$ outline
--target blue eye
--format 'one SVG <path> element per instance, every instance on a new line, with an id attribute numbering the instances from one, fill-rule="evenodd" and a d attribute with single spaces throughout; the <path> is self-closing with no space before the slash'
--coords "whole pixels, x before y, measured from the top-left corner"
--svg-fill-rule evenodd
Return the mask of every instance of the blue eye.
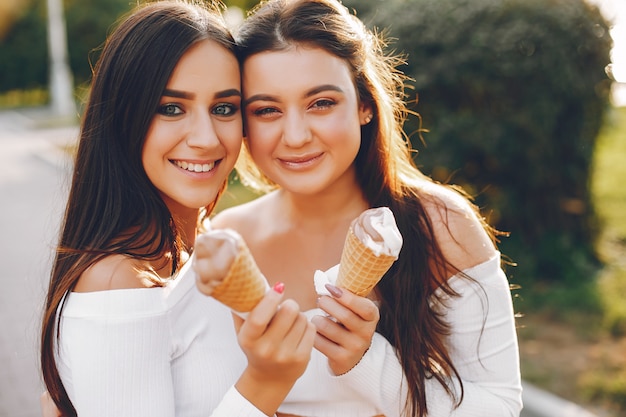
<path id="1" fill-rule="evenodd" d="M 180 106 L 176 104 L 169 103 L 167 104 L 162 105 L 157 109 L 157 113 L 167 116 L 172 116 L 182 114 L 184 113 Z"/>
<path id="2" fill-rule="evenodd" d="M 214 114 L 222 116 L 228 116 L 233 114 L 237 111 L 237 107 L 232 104 L 224 103 L 226 104 L 221 104 L 215 107 L 214 108 L 212 112 Z"/>

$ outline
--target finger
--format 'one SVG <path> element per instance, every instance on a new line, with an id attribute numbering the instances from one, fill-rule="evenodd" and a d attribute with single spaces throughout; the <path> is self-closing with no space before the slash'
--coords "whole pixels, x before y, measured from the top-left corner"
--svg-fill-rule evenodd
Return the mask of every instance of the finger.
<path id="1" fill-rule="evenodd" d="M 249 339 L 258 339 L 265 333 L 270 322 L 278 311 L 278 308 L 282 299 L 282 294 L 280 294 L 274 290 L 269 290 L 254 309 L 250 311 L 246 319 L 239 329 L 239 336 Z"/>
<path id="2" fill-rule="evenodd" d="M 318 315 L 313 317 L 310 321 L 315 325 L 317 334 L 323 337 L 331 343 L 338 346 L 343 346 L 349 344 L 348 340 L 353 337 L 350 331 L 345 328 L 342 324 L 336 322 L 331 318 Z"/>
<path id="3" fill-rule="evenodd" d="M 315 334 L 315 338 L 313 346 L 323 354 L 328 357 L 336 357 L 342 349 L 341 345 L 337 343 L 337 342 L 326 337 L 327 332 L 320 331 L 319 323 L 325 318 L 320 316 L 316 316 L 311 319 L 311 323 L 315 326 L 316 331 Z"/>
<path id="4" fill-rule="evenodd" d="M 317 336 L 316 327 L 310 321 L 306 320 L 306 325 L 305 330 L 298 346 L 298 350 L 299 354 L 303 355 L 307 355 L 310 357 L 312 349 L 314 346 L 315 340 Z"/>
<path id="5" fill-rule="evenodd" d="M 332 296 L 337 302 L 341 304 L 365 321 L 373 321 L 378 322 L 379 318 L 379 310 L 375 303 L 371 300 L 365 297 L 358 296 L 348 290 L 327 284 L 326 287 L 332 295 Z"/>
<path id="6" fill-rule="evenodd" d="M 266 337 L 273 340 L 281 340 L 287 337 L 295 324 L 302 315 L 300 312 L 300 307 L 294 300 L 288 299 L 281 303 L 279 308 L 274 316 L 265 333 Z M 302 327 L 302 322 L 299 326 Z"/>
<path id="7" fill-rule="evenodd" d="M 352 369 L 360 360 L 369 347 L 370 341 L 369 337 L 363 337 L 347 331 L 342 325 L 336 323 L 327 317 L 317 316 L 312 319 L 317 329 L 317 333 L 314 343 L 314 347 L 328 358 L 330 367 L 336 375 L 340 375 Z"/>
<path id="8" fill-rule="evenodd" d="M 353 332 L 343 326 L 326 317 L 320 316 L 316 316 L 312 318 L 312 322 L 315 326 L 318 334 L 341 349 L 358 354 L 364 352 L 369 346 L 371 342 L 371 335 L 373 332 L 367 331 L 359 333 Z M 321 344 L 323 341 L 319 341 Z"/>
<path id="9" fill-rule="evenodd" d="M 281 337 L 281 345 L 288 349 L 297 349 L 302 344 L 308 330 L 312 326 L 315 332 L 315 327 L 310 323 L 305 315 L 297 311 L 297 313 L 291 321 L 291 323 L 285 321 L 285 326 L 290 325 L 290 327 L 283 337 Z M 281 305 L 281 310 L 284 308 Z"/>
<path id="10" fill-rule="evenodd" d="M 233 320 L 236 333 L 239 333 L 240 329 L 244 322 L 244 319 L 238 315 L 234 313 L 232 313 Z"/>
<path id="11" fill-rule="evenodd" d="M 364 303 L 360 303 L 361 311 L 356 312 L 350 309 L 346 306 L 340 303 L 339 299 L 323 296 L 318 301 L 318 306 L 327 314 L 349 330 L 357 334 L 366 335 L 370 335 L 375 331 L 379 316 L 377 308 L 371 300 L 363 299 Z M 370 316 L 373 320 L 365 320 L 360 313 L 364 310 L 375 310 Z"/>

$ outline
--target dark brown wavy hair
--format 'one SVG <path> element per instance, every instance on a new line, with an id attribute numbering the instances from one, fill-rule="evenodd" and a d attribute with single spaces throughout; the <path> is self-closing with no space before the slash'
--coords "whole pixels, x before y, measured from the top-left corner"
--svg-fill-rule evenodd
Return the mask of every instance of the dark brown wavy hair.
<path id="1" fill-rule="evenodd" d="M 336 0 L 268 0 L 257 6 L 235 34 L 241 65 L 250 57 L 261 52 L 286 50 L 297 44 L 321 48 L 346 62 L 350 68 L 360 101 L 371 105 L 375 113 L 372 122 L 362 127 L 361 146 L 355 161 L 357 179 L 370 207 L 388 206 L 393 212 L 404 240 L 403 247 L 398 260 L 374 289 L 380 303 L 380 320 L 377 329 L 396 349 L 408 382 L 407 415 L 423 417 L 427 415 L 425 380 L 435 378 L 456 401 L 457 405 L 462 401 L 463 391 L 455 392 L 449 378 L 460 379 L 444 343 L 449 327 L 431 303 L 436 295 L 456 296 L 446 281 L 451 273 L 460 273 L 459 269 L 446 260 L 435 238 L 432 224 L 423 204 L 425 198 L 433 199 L 418 188 L 416 179 L 430 180 L 414 165 L 409 141 L 403 131 L 403 124 L 409 114 L 404 99 L 405 77 L 397 68 L 403 61 L 401 56 L 385 53 L 387 45 L 383 35 L 367 29 L 362 22 Z M 236 169 L 244 183 L 263 192 L 278 187 L 254 165 L 248 150 L 244 149 Z M 484 224 L 486 230 L 494 237 L 490 228 Z"/>
<path id="2" fill-rule="evenodd" d="M 171 274 L 179 269 L 182 238 L 166 205 L 144 171 L 141 155 L 147 132 L 169 78 L 182 55 L 194 44 L 209 39 L 235 53 L 234 41 L 221 16 L 219 5 L 178 1 L 160 1 L 139 5 L 122 20 L 106 41 L 94 71 L 90 94 L 82 121 L 71 186 L 49 284 L 42 323 L 40 360 L 44 382 L 52 398 L 64 416 L 76 416 L 76 412 L 60 379 L 55 360 L 55 352 L 59 321 L 65 295 L 73 289 L 82 273 L 101 258 L 114 254 L 121 254 L 143 260 L 156 261 L 171 253 Z M 199 221 L 213 209 L 213 203 L 204 209 Z"/>

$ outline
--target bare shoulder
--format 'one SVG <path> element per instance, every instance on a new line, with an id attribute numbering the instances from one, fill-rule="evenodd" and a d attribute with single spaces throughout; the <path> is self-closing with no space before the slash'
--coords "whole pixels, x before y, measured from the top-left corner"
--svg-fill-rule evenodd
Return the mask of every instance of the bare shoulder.
<path id="1" fill-rule="evenodd" d="M 254 225 L 259 223 L 259 219 L 267 210 L 273 199 L 273 192 L 257 198 L 249 202 L 226 209 L 222 211 L 212 218 L 210 222 L 212 229 L 230 228 L 239 232 L 250 230 Z"/>
<path id="2" fill-rule="evenodd" d="M 468 198 L 451 188 L 436 184 L 432 184 L 424 188 L 423 204 L 427 214 L 431 220 L 433 226 L 435 237 L 439 244 L 445 257 L 449 260 L 458 268 L 462 270 L 481 264 L 493 257 L 497 253 L 492 237 L 485 227 L 480 215 Z"/>
<path id="3" fill-rule="evenodd" d="M 145 266 L 139 261 L 123 255 L 110 255 L 98 261 L 86 270 L 81 276 L 78 281 L 74 291 L 79 292 L 90 292 L 120 289 L 143 288 L 152 286 L 141 271 L 145 270 Z"/>

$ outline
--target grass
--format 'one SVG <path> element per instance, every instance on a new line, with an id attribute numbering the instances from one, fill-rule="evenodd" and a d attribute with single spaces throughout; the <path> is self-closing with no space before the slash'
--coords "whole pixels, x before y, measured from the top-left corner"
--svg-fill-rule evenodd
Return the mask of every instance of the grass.
<path id="1" fill-rule="evenodd" d="M 220 199 L 214 212 L 217 213 L 227 208 L 250 201 L 258 197 L 259 195 L 241 184 L 236 178 L 236 174 L 232 173 L 229 179 L 229 183 L 227 189 Z"/>
<path id="2" fill-rule="evenodd" d="M 550 312 L 550 308 L 528 311 L 520 321 L 519 335 L 523 378 L 558 395 L 584 405 L 602 416 L 626 416 L 626 185 L 626 108 L 617 108 L 610 111 L 598 139 L 594 157 L 591 187 L 596 210 L 602 226 L 597 248 L 600 257 L 605 265 L 596 277 L 591 277 L 586 288 L 569 301 L 553 300 L 562 310 L 556 315 Z M 599 311 L 593 315 L 581 308 L 585 303 L 585 297 L 598 297 Z"/>
<path id="3" fill-rule="evenodd" d="M 603 307 L 603 327 L 616 336 L 626 336 L 626 186 L 624 182 L 626 175 L 626 108 L 613 109 L 610 113 L 599 140 L 595 154 L 594 167 L 594 174 L 592 180 L 592 191 L 596 205 L 596 209 L 604 227 L 598 247 L 601 258 L 607 265 L 600 275 L 598 282 L 598 290 Z M 626 396 L 626 383 L 624 389 Z"/>
<path id="4" fill-rule="evenodd" d="M 610 113 L 599 141 L 595 156 L 592 189 L 597 211 L 604 227 L 598 249 L 602 258 L 608 265 L 599 277 L 598 288 L 604 308 L 603 325 L 616 335 L 626 335 L 626 186 L 624 182 L 626 175 L 626 108 L 619 108 Z"/>
<path id="5" fill-rule="evenodd" d="M 0 109 L 7 108 L 6 109 L 24 107 L 38 107 L 46 104 L 49 99 L 49 94 L 46 89 L 38 88 L 40 89 L 22 90 L 13 90 L 1 93 L 0 96 Z"/>

